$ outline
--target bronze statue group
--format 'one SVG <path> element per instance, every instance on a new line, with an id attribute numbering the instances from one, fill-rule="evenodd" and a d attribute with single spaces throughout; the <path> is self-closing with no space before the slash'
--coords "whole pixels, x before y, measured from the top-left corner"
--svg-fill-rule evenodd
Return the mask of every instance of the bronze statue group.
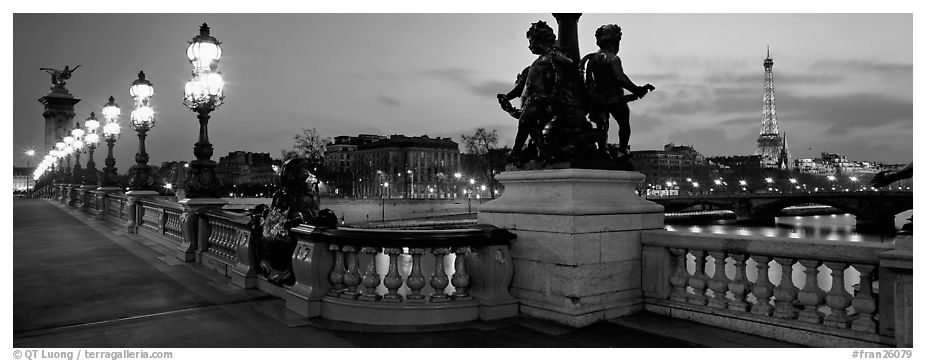
<path id="1" fill-rule="evenodd" d="M 556 47 L 556 37 L 552 29 L 543 21 L 537 21 L 527 32 L 530 51 L 539 57 L 519 74 L 514 88 L 506 94 L 497 94 L 501 108 L 518 120 L 518 129 L 513 148 L 508 157 L 508 162 L 520 169 L 532 162 L 534 167 L 542 167 L 560 162 L 566 162 L 573 166 L 592 160 L 595 168 L 633 170 L 629 163 L 630 114 L 628 103 L 641 98 L 656 88 L 649 84 L 638 86 L 624 72 L 618 52 L 622 34 L 621 27 L 612 24 L 601 26 L 595 34 L 599 50 L 584 57 L 578 62 Z M 615 150 L 606 143 L 610 116 L 614 118 L 619 127 L 619 141 Z M 519 97 L 521 101 L 521 110 L 510 105 L 510 100 Z"/>

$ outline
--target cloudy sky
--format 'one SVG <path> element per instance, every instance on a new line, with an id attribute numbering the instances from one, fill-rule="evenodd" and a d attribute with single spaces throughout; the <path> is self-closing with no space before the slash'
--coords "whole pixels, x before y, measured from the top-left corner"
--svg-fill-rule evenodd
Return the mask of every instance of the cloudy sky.
<path id="1" fill-rule="evenodd" d="M 322 135 L 391 134 L 442 136 L 459 141 L 460 135 L 480 127 L 498 129 L 503 144 L 512 144 L 517 122 L 499 109 L 494 94 L 511 90 L 516 74 L 533 60 L 524 34 L 532 22 L 543 20 L 556 27 L 551 14 L 13 14 L 13 159 L 16 165 L 25 165 L 23 149 L 43 147 L 43 107 L 37 100 L 49 92 L 49 75 L 38 68 L 82 65 L 68 82 L 68 88 L 81 102 L 75 107 L 78 121 L 99 110 L 111 94 L 123 108 L 123 135 L 114 148 L 120 173 L 129 169 L 138 143 L 127 124 L 132 105 L 127 89 L 140 69 L 155 86 L 156 127 L 148 135 L 147 149 L 153 166 L 169 160 L 191 160 L 198 130 L 195 115 L 181 104 L 183 85 L 191 76 L 184 48 L 205 21 L 224 48 L 219 68 L 226 81 L 226 104 L 213 113 L 209 131 L 217 159 L 236 149 L 278 154 L 293 144 L 291 136 L 302 128 L 317 128 Z M 853 159 L 898 163 L 913 160 L 913 14 L 622 14 L 590 13 L 579 18 L 580 53 L 595 52 L 594 31 L 599 25 L 617 23 L 624 29 L 621 54 L 626 72 L 639 84 L 652 83 L 657 91 L 632 104 L 632 149 L 660 149 L 667 143 L 691 145 L 706 155 L 740 155 L 754 152 L 761 120 L 764 58 L 769 45 L 774 66 L 779 129 L 786 133 L 794 157 L 819 156 L 819 152 L 836 152 Z M 103 151 L 97 151 L 96 162 L 102 168 Z M 617 126 L 611 125 L 611 140 L 616 140 Z M 46 150 L 39 149 L 34 165 Z"/>

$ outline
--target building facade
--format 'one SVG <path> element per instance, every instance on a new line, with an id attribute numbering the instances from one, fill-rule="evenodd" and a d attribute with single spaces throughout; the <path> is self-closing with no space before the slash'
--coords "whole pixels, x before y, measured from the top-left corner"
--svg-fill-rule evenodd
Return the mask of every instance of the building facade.
<path id="1" fill-rule="evenodd" d="M 325 172 L 319 190 L 322 195 L 330 197 L 354 197 L 355 188 L 354 185 L 358 178 L 354 174 L 354 169 L 352 165 L 356 155 L 355 152 L 360 145 L 370 144 L 387 138 L 381 135 L 363 134 L 356 136 L 340 136 L 334 137 L 333 142 L 327 145 L 324 153 L 325 163 Z"/>
<path id="2" fill-rule="evenodd" d="M 650 150 L 634 151 L 633 156 L 630 160 L 636 171 L 643 173 L 646 177 L 644 184 L 647 190 L 663 190 L 667 188 L 683 189 L 693 188 L 693 183 L 709 179 L 711 171 L 706 158 L 691 146 L 683 146 L 670 143 L 665 145 L 663 150 Z"/>
<path id="3" fill-rule="evenodd" d="M 34 182 L 32 178 L 33 173 L 35 168 L 31 167 L 13 167 L 13 191 L 23 191 L 31 189 L 34 185 Z"/>
<path id="4" fill-rule="evenodd" d="M 228 154 L 227 156 L 221 157 L 216 168 L 216 175 L 220 182 L 227 187 L 248 184 L 251 185 L 270 185 L 275 183 L 275 174 L 273 170 L 273 161 L 269 153 L 257 153 L 241 151 L 236 151 Z"/>
<path id="5" fill-rule="evenodd" d="M 392 135 L 387 139 L 383 139 L 367 144 L 360 144 L 351 154 L 350 170 L 354 178 L 352 194 L 362 198 L 449 198 L 454 196 L 454 173 L 460 170 L 460 153 L 458 144 L 449 138 L 431 138 L 425 135 L 418 137 L 409 137 L 402 135 Z"/>

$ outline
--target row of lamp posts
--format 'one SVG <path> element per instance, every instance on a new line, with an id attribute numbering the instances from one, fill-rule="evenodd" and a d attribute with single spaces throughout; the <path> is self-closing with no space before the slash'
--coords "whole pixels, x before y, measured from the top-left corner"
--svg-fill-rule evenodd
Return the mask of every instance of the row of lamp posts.
<path id="1" fill-rule="evenodd" d="M 196 216 L 207 208 L 225 204 L 219 197 L 220 184 L 215 175 L 216 163 L 210 159 L 214 150 L 208 138 L 208 124 L 210 113 L 222 104 L 224 83 L 217 67 L 221 54 L 221 49 L 216 38 L 210 35 L 210 28 L 204 23 L 200 28 L 200 33 L 190 41 L 186 54 L 192 66 L 192 79 L 185 84 L 183 104 L 196 113 L 199 123 L 199 137 L 194 146 L 195 159 L 190 164 L 191 169 L 184 184 L 185 196 L 180 202 L 184 207 L 184 232 L 188 233 L 187 229 L 195 229 Z M 36 168 L 33 178 L 36 182 L 67 184 L 66 190 L 62 188 L 61 199 L 73 198 L 70 192 L 76 187 L 91 189 L 93 185 L 99 185 L 98 190 L 109 192 L 119 191 L 113 148 L 115 142 L 120 136 L 119 118 L 121 111 L 112 95 L 101 111 L 106 123 L 102 127 L 102 138 L 106 141 L 108 152 L 101 175 L 97 170 L 93 158 L 95 150 L 100 140 L 100 123 L 93 112 L 84 122 L 84 129 L 78 125 L 51 149 Z M 130 221 L 126 226 L 129 231 L 134 233 L 136 226 L 134 205 L 139 199 L 156 195 L 145 145 L 147 134 L 155 125 L 154 111 L 149 101 L 154 94 L 153 85 L 142 70 L 131 84 L 130 91 L 135 107 L 130 116 L 132 125 L 138 136 L 139 144 L 134 163 L 129 172 L 130 178 L 126 195 L 129 199 Z M 80 155 L 85 147 L 88 154 L 87 169 L 81 170 Z M 192 240 L 195 235 L 185 234 L 185 239 Z M 71 168 L 71 154 L 75 159 L 75 165 Z"/>

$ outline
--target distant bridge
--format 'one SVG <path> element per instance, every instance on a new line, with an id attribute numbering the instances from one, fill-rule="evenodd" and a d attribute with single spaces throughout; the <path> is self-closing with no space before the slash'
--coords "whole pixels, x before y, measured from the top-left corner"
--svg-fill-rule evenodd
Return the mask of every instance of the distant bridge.
<path id="1" fill-rule="evenodd" d="M 830 206 L 856 216 L 856 229 L 875 230 L 888 230 L 894 228 L 894 218 L 896 214 L 913 208 L 913 193 L 908 191 L 896 191 L 892 192 L 840 192 L 786 193 L 720 194 L 680 196 L 648 197 L 648 199 L 664 206 L 666 212 L 676 212 L 699 205 L 734 211 L 738 221 L 772 220 L 784 208 L 809 203 Z"/>

